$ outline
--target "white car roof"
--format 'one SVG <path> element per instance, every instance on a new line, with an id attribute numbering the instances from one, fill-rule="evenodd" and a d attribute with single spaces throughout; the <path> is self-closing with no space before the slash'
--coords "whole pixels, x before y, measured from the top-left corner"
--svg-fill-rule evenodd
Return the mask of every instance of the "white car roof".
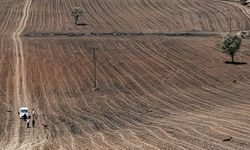
<path id="1" fill-rule="evenodd" d="M 28 107 L 21 107 L 20 110 L 28 110 Z"/>

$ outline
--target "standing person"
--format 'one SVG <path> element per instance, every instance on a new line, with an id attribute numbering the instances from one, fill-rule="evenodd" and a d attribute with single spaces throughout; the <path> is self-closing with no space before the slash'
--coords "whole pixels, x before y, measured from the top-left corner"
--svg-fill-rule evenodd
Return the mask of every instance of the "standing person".
<path id="1" fill-rule="evenodd" d="M 35 119 L 33 117 L 32 124 L 33 129 L 35 126 Z"/>
<path id="2" fill-rule="evenodd" d="M 35 115 L 35 111 L 36 110 L 32 109 L 32 116 L 34 119 Z"/>
<path id="3" fill-rule="evenodd" d="M 29 128 L 29 124 L 30 120 L 28 117 L 26 121 L 27 125 L 27 128 Z"/>
<path id="4" fill-rule="evenodd" d="M 31 119 L 31 116 L 29 111 L 28 115 L 28 119 Z"/>

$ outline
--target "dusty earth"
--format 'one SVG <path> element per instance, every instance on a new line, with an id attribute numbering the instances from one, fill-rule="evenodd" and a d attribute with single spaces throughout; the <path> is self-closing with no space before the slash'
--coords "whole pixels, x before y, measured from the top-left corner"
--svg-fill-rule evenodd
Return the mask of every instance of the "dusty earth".
<path id="1" fill-rule="evenodd" d="M 185 149 L 202 150 L 225 150 L 229 149 L 244 150 L 250 149 L 250 57 L 250 40 L 244 40 L 240 52 L 235 56 L 236 61 L 246 63 L 242 65 L 224 64 L 230 58 L 221 53 L 218 47 L 222 39 L 221 35 L 229 30 L 229 14 L 232 19 L 232 28 L 234 32 L 250 28 L 250 9 L 235 3 L 219 0 L 73 0 L 6 0 L 0 2 L 0 113 L 0 149 L 32 149 L 120 150 L 126 149 L 151 150 L 181 150 Z M 132 33 L 153 33 L 146 35 L 142 34 L 117 36 L 116 35 L 67 37 L 63 36 L 38 37 L 24 36 L 30 33 L 68 33 L 111 33 L 115 32 Z M 17 111 L 22 106 L 26 106 L 37 111 L 36 128 L 26 128 L 26 123 L 18 118 Z M 97 47 L 97 76 L 99 91 L 93 91 L 93 65 L 92 52 L 89 47 Z M 217 33 L 212 36 L 165 36 L 154 33 L 182 32 Z M 86 9 L 86 13 L 79 21 L 81 25 L 76 26 L 70 12 L 75 5 Z M 43 124 L 47 125 L 46 129 Z"/>

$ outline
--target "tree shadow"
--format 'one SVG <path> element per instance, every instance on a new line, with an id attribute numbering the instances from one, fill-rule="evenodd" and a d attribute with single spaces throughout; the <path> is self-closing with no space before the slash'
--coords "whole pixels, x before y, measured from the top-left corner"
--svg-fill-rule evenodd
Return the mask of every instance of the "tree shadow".
<path id="1" fill-rule="evenodd" d="M 89 24 L 84 23 L 76 23 L 76 25 L 81 26 L 85 26 Z"/>
<path id="2" fill-rule="evenodd" d="M 229 61 L 225 61 L 225 64 L 229 64 L 238 65 L 246 65 L 248 63 L 244 62 L 235 62 Z"/>

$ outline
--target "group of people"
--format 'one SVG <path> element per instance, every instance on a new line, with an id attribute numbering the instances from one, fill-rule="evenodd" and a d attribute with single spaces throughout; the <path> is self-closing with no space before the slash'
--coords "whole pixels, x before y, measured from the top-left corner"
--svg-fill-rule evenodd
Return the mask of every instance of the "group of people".
<path id="1" fill-rule="evenodd" d="M 29 112 L 26 114 L 25 113 L 23 117 L 26 122 L 27 126 L 27 128 L 30 128 L 30 124 L 31 116 Z M 32 124 L 33 129 L 35 126 L 35 111 L 36 110 L 32 109 L 32 123 L 31 121 Z"/>

